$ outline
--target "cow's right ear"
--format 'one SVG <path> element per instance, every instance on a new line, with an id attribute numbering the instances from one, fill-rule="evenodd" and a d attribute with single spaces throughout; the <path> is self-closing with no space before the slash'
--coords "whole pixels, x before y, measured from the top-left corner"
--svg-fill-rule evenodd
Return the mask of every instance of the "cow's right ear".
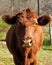
<path id="1" fill-rule="evenodd" d="M 40 17 L 37 19 L 39 25 L 43 26 L 47 24 L 51 21 L 51 17 L 48 15 L 44 15 Z"/>
<path id="2" fill-rule="evenodd" d="M 11 25 L 16 23 L 16 18 L 17 20 L 16 16 L 14 16 L 10 14 L 6 14 L 2 16 L 3 21 L 4 21 L 9 24 Z"/>

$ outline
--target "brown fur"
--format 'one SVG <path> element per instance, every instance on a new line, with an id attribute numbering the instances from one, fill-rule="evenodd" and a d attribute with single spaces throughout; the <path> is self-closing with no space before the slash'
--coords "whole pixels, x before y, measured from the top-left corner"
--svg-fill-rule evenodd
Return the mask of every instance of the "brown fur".
<path id="1" fill-rule="evenodd" d="M 39 18 L 39 16 L 30 9 L 25 9 L 27 10 L 23 10 L 18 13 L 14 16 L 10 17 L 12 16 L 7 15 L 5 15 L 2 17 L 5 22 L 6 20 L 6 23 L 10 24 L 14 24 L 12 26 L 7 33 L 6 39 L 6 43 L 9 50 L 13 56 L 14 61 L 15 65 L 36 65 L 37 63 L 37 59 L 36 54 L 37 56 L 38 51 L 42 45 L 43 43 L 43 34 L 42 29 L 40 25 L 42 25 L 43 25 L 43 22 L 45 21 L 41 22 L 41 24 L 39 24 L 39 21 L 38 23 L 39 19 L 38 21 L 35 20 Z M 29 39 L 33 40 L 31 42 L 32 46 L 30 47 L 22 47 L 23 44 L 26 44 L 22 41 L 24 40 L 28 40 Z M 48 23 L 45 23 L 44 26 L 46 24 Z M 47 18 L 46 16 L 45 20 Z M 8 18 L 6 17 L 8 16 Z M 42 18 L 41 20 L 42 21 Z"/>

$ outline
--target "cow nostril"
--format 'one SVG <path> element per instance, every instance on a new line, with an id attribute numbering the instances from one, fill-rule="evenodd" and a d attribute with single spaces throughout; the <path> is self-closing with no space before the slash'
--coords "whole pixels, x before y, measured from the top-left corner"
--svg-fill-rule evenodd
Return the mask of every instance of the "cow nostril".
<path id="1" fill-rule="evenodd" d="M 21 43 L 24 43 L 24 41 L 21 41 Z"/>
<path id="2" fill-rule="evenodd" d="M 29 42 L 32 43 L 32 40 Z"/>

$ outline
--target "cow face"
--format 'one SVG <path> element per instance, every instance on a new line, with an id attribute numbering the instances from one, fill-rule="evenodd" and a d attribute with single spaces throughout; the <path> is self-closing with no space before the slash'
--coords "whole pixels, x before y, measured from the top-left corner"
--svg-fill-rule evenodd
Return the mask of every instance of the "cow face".
<path id="1" fill-rule="evenodd" d="M 43 26 L 47 24 L 51 19 L 50 16 L 46 15 L 44 15 L 40 17 L 30 9 L 29 8 L 25 10 L 23 10 L 21 11 L 14 16 L 13 16 L 9 14 L 3 15 L 2 19 L 3 17 L 3 19 L 6 23 L 14 25 L 15 23 L 16 30 L 16 34 L 18 42 L 20 45 L 20 46 L 25 47 L 31 47 L 33 44 L 33 38 L 35 27 L 36 25 L 40 25 Z"/>
<path id="2" fill-rule="evenodd" d="M 33 38 L 35 27 L 38 23 L 37 21 L 38 15 L 33 12 L 29 9 L 27 9 L 22 11 L 16 15 L 18 19 L 19 23 L 18 21 L 19 25 L 19 28 L 16 29 L 18 33 L 19 38 L 18 36 L 18 41 L 20 41 L 20 43 L 22 46 L 23 47 L 31 47 L 33 44 L 32 40 L 33 42 L 32 38 L 33 40 Z M 17 26 L 17 25 L 16 24 L 16 26 Z"/>
<path id="3" fill-rule="evenodd" d="M 35 26 L 36 25 L 30 22 L 32 21 L 27 21 L 29 22 L 21 23 L 20 23 L 18 28 L 16 29 L 18 33 L 19 38 L 18 36 L 18 42 L 19 40 L 21 45 L 22 43 L 22 47 L 28 47 L 32 45 L 32 40 L 34 32 Z M 16 32 L 16 34 L 17 34 L 17 33 Z"/>

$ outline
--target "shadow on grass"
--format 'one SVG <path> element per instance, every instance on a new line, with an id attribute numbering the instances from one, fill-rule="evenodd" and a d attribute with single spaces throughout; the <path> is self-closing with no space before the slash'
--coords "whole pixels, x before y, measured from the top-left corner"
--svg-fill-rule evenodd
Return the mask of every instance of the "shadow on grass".
<path id="1" fill-rule="evenodd" d="M 44 44 L 42 48 L 43 50 L 47 50 L 52 51 L 52 45 L 48 45 L 44 46 Z"/>
<path id="2" fill-rule="evenodd" d="M 41 48 L 44 50 L 47 50 L 52 51 L 52 49 Z"/>

